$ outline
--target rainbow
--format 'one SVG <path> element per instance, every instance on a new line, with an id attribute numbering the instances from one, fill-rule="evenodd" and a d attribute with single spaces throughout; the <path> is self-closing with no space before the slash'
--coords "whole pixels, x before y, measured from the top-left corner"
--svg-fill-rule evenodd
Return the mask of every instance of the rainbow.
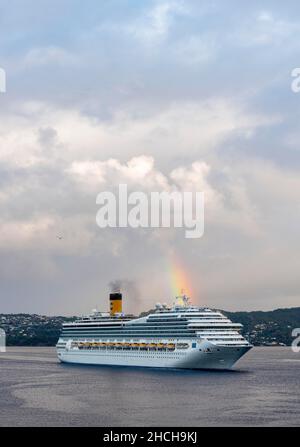
<path id="1" fill-rule="evenodd" d="M 193 297 L 193 290 L 191 285 L 192 283 L 190 277 L 184 269 L 180 261 L 173 255 L 172 255 L 168 264 L 172 296 L 174 297 L 184 295 L 191 297 Z"/>

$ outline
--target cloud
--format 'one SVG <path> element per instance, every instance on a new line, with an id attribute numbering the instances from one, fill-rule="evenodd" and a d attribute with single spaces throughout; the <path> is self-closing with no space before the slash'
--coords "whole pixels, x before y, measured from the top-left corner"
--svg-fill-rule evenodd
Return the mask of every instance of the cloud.
<path id="1" fill-rule="evenodd" d="M 164 156 L 169 159 L 183 152 L 187 147 L 191 160 L 200 155 L 204 156 L 234 133 L 248 137 L 261 127 L 272 125 L 280 120 L 278 116 L 265 116 L 259 113 L 255 114 L 243 109 L 243 104 L 223 98 L 214 98 L 208 101 L 176 103 L 154 113 L 146 113 L 141 116 L 135 116 L 133 110 L 127 109 L 117 111 L 110 121 L 102 121 L 84 115 L 74 109 L 57 109 L 49 104 L 34 102 L 15 104 L 13 110 L 2 116 L 0 127 L 0 143 L 3 149 L 0 158 L 4 162 L 20 166 L 31 166 L 49 161 L 53 163 L 53 157 L 59 159 L 62 163 L 77 159 L 86 160 L 86 151 L 92 161 L 110 156 L 119 158 L 120 154 L 133 157 L 139 152 Z M 49 158 L 43 149 L 45 138 L 52 139 L 52 154 Z"/>
<path id="2" fill-rule="evenodd" d="M 4 221 L 0 222 L 1 233 L 0 244 L 1 248 L 9 249 L 13 250 L 17 247 L 20 248 L 30 247 L 32 243 L 36 240 L 41 241 L 41 235 L 42 239 L 49 228 L 49 227 L 53 226 L 53 219 L 45 217 L 40 218 L 30 221 Z"/>
<path id="3" fill-rule="evenodd" d="M 44 259 L 40 280 L 45 277 L 45 269 L 49 268 L 52 282 L 60 285 L 67 295 L 74 293 L 70 285 L 67 293 L 62 281 L 62 272 L 70 279 L 71 272 L 82 270 L 82 265 L 94 267 L 85 271 L 86 279 L 95 285 L 95 269 L 100 261 L 99 281 L 105 289 L 111 276 L 133 278 L 141 292 L 141 302 L 148 303 L 146 293 L 140 285 L 145 279 L 146 271 L 157 265 L 159 275 L 160 264 L 170 251 L 180 251 L 185 262 L 198 284 L 195 268 L 200 251 L 209 260 L 202 265 L 204 272 L 211 262 L 220 263 L 223 258 L 230 265 L 234 265 L 243 245 L 245 251 L 256 241 L 260 245 L 264 237 L 271 240 L 278 230 L 275 219 L 270 236 L 266 237 L 267 231 L 264 217 L 265 195 L 275 190 L 280 170 L 270 166 L 269 184 L 263 186 L 265 193 L 258 193 L 263 172 L 267 172 L 260 162 L 252 165 L 248 162 L 236 161 L 231 165 L 223 162 L 219 146 L 235 136 L 252 139 L 258 129 L 276 125 L 279 117 L 248 113 L 241 102 L 218 98 L 211 101 L 175 103 L 164 109 L 135 116 L 130 109 L 119 111 L 108 121 L 88 117 L 73 109 L 55 109 L 52 104 L 31 102 L 11 105 L 9 112 L 3 119 L 0 126 L 2 147 L 1 164 L 3 172 L 0 200 L 2 234 L 0 251 L 4 257 L 9 249 L 11 253 L 24 253 L 18 261 L 19 268 L 24 263 L 31 266 L 25 275 L 27 279 L 33 278 L 34 265 L 39 272 L 39 255 Z M 130 230 L 101 232 L 95 222 L 97 208 L 95 202 L 97 193 L 104 190 L 115 190 L 120 183 L 126 183 L 133 191 L 204 191 L 206 199 L 205 217 L 206 231 L 204 238 L 189 249 L 182 232 L 173 230 L 167 233 L 162 230 Z M 146 289 L 155 293 L 168 294 L 165 273 Z M 281 184 L 286 183 L 286 190 L 283 197 L 289 210 L 293 202 L 287 178 L 282 173 Z M 207 302 L 218 303 L 217 290 L 207 288 Z M 125 262 L 129 251 L 133 257 L 134 275 Z M 5 283 L 12 277 L 7 268 L 2 274 Z M 277 200 L 272 194 L 265 199 L 273 203 Z M 188 149 L 188 156 L 182 157 L 183 148 Z M 64 235 L 62 240 L 57 240 L 57 234 Z M 271 207 L 267 214 L 274 216 Z M 214 280 L 212 273 L 208 273 L 210 280 Z M 194 300 L 202 300 L 197 295 Z M 222 243 L 216 245 L 218 238 Z M 166 299 L 159 295 L 157 299 Z"/>
<path id="4" fill-rule="evenodd" d="M 69 52 L 62 48 L 54 46 L 46 46 L 48 47 L 33 48 L 28 51 L 25 56 L 23 62 L 26 67 L 31 66 L 62 65 L 68 65 L 72 64 L 76 62 L 76 58 Z"/>
<path id="5" fill-rule="evenodd" d="M 190 66 L 201 66 L 213 61 L 216 60 L 217 54 L 218 54 L 219 46 L 215 40 L 215 38 L 205 35 L 196 35 L 198 34 L 188 37 L 179 41 L 175 47 L 173 51 L 178 63 Z"/>
<path id="6" fill-rule="evenodd" d="M 171 27 L 174 22 L 176 17 L 189 14 L 189 10 L 186 3 L 176 0 L 172 1 L 156 2 L 153 7 L 147 10 L 137 19 L 125 27 L 127 31 L 140 41 L 146 44 L 157 44 L 159 40 L 163 39 L 168 36 Z"/>
<path id="7" fill-rule="evenodd" d="M 162 173 L 154 169 L 154 157 L 141 156 L 133 158 L 123 165 L 118 159 L 111 159 L 102 162 L 82 161 L 74 161 L 66 171 L 76 181 L 85 188 L 96 193 L 104 187 L 114 187 L 122 183 L 130 184 L 131 186 L 145 189 L 164 190 L 169 190 L 168 180 Z"/>
<path id="8" fill-rule="evenodd" d="M 253 45 L 255 46 L 282 45 L 300 31 L 300 22 L 282 19 L 274 15 L 272 11 L 263 10 L 258 12 L 255 17 L 247 20 L 249 26 L 245 26 L 243 31 L 239 33 L 239 38 L 238 42 L 245 46 L 249 46 Z M 250 24 L 250 19 L 251 21 L 251 27 Z"/>
<path id="9" fill-rule="evenodd" d="M 7 74 L 8 92 L 0 98 L 0 220 L 1 306 L 4 311 L 67 313 L 86 312 L 97 304 L 106 309 L 108 281 L 118 278 L 132 280 L 140 292 L 139 311 L 152 306 L 154 301 L 172 301 L 169 274 L 172 254 L 176 254 L 191 277 L 195 292 L 194 303 L 226 308 L 271 308 L 277 305 L 296 305 L 300 283 L 297 276 L 299 245 L 299 160 L 297 148 L 299 97 L 290 93 L 290 73 L 298 58 L 299 4 L 292 0 L 288 10 L 284 4 L 267 2 L 264 7 L 257 1 L 241 6 L 235 1 L 207 3 L 172 0 L 160 2 L 91 2 L 90 9 L 75 1 L 71 16 L 68 6 L 56 0 L 40 5 L 29 0 L 26 9 L 15 8 L 15 1 L 3 7 L 0 35 L 1 63 Z M 132 190 L 204 190 L 206 196 L 205 235 L 200 241 L 187 241 L 180 230 L 133 230 L 129 229 L 100 231 L 95 222 L 97 208 L 95 200 L 99 191 L 115 189 L 120 182 L 127 183 Z"/>

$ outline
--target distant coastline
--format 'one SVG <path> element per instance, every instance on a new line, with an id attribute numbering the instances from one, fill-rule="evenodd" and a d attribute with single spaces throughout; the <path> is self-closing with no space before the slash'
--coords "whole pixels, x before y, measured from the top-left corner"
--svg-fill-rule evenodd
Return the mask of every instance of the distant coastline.
<path id="1" fill-rule="evenodd" d="M 242 332 L 250 342 L 256 346 L 280 346 L 291 345 L 293 339 L 292 332 L 294 328 L 300 328 L 300 307 L 294 308 L 278 309 L 271 311 L 231 312 L 223 311 L 233 322 L 238 322 L 242 323 L 244 327 Z M 51 316 L 52 317 L 33 314 L 0 314 L 0 328 L 4 329 L 7 334 L 7 346 L 55 346 L 63 323 L 74 320 L 77 317 Z"/>

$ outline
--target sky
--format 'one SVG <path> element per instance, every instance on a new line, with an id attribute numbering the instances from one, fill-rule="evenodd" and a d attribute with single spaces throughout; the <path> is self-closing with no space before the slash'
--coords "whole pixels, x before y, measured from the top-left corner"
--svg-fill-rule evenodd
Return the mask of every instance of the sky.
<path id="1" fill-rule="evenodd" d="M 299 306 L 300 198 L 299 116 L 300 96 L 291 90 L 291 71 L 299 65 L 300 3 L 296 0 L 283 1 L 197 0 L 88 0 L 84 2 L 77 0 L 0 0 L 0 67 L 6 71 L 7 93 L 0 93 L 0 313 L 16 312 L 75 315 L 87 313 L 93 308 L 107 309 L 111 281 L 121 280 L 123 284 L 125 311 L 137 313 L 153 307 L 156 302 L 173 303 L 175 275 L 190 291 L 193 304 L 229 310 L 260 310 Z M 100 229 L 96 224 L 97 194 L 102 191 L 114 191 L 121 182 L 134 191 L 203 191 L 205 195 L 205 233 L 201 239 L 185 239 L 183 229 Z"/>

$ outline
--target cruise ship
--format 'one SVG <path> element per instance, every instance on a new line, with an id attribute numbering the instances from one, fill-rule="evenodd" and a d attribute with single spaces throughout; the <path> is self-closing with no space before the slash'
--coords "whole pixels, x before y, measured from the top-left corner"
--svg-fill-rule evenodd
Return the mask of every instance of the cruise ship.
<path id="1" fill-rule="evenodd" d="M 176 298 L 174 305 L 170 307 L 165 304 L 157 303 L 155 310 L 142 317 L 127 316 L 122 313 L 122 293 L 110 293 L 110 312 L 100 312 L 96 310 L 89 316 L 81 318 L 76 321 L 64 324 L 60 337 L 56 346 L 59 360 L 66 363 L 96 365 L 108 365 L 141 367 L 224 370 L 231 369 L 239 359 L 251 349 L 252 345 L 240 334 L 241 324 L 232 322 L 220 312 L 191 305 L 188 297 L 184 295 Z"/>

